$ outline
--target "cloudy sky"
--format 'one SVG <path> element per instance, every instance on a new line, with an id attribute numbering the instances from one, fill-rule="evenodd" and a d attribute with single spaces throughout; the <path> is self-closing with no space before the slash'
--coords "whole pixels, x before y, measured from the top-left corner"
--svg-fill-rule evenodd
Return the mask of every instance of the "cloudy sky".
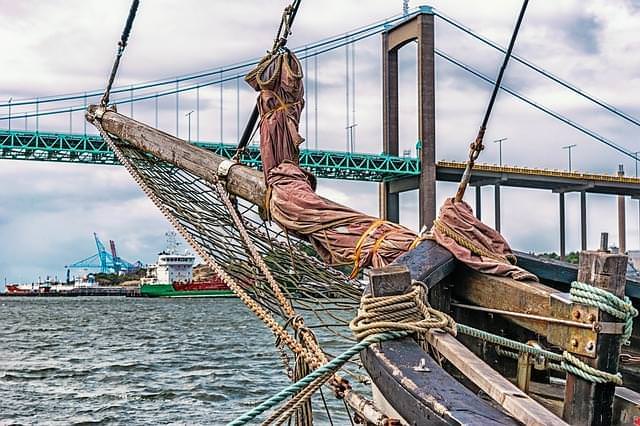
<path id="1" fill-rule="evenodd" d="M 121 167 L 0 160 L 0 280 L 29 282 L 41 276 L 64 274 L 64 265 L 96 252 L 91 235 L 96 231 L 105 242 L 114 238 L 124 259 L 151 262 L 162 247 L 168 225 Z M 95 90 L 103 86 L 130 2 L 121 0 L 12 1 L 0 0 L 0 39 L 4 40 L 2 72 L 0 76 L 0 102 Z M 640 37 L 640 0 L 532 1 L 514 52 L 636 117 L 640 116 Z M 262 55 L 270 45 L 285 1 L 180 1 L 156 0 L 142 2 L 116 85 L 124 86 L 210 70 Z M 355 45 L 355 104 L 347 108 L 345 48 L 323 55 L 306 63 L 309 119 L 302 122 L 300 131 L 311 148 L 345 150 L 346 114 L 355 107 L 356 151 L 377 153 L 381 151 L 381 80 L 380 35 Z M 613 173 L 621 162 L 629 173 L 635 174 L 635 164 L 628 158 L 502 92 L 499 97 L 486 137 L 487 147 L 480 161 L 498 163 L 498 149 L 491 141 L 506 137 L 502 155 L 505 164 L 555 168 L 567 168 L 565 145 L 574 144 L 573 167 L 583 171 Z M 436 62 L 437 158 L 462 160 L 479 124 L 491 87 L 438 58 Z M 513 62 L 506 73 L 506 84 L 616 142 L 630 151 L 640 151 L 640 129 L 587 102 Z M 289 45 L 297 47 L 401 13 L 402 0 L 304 0 Z M 502 231 L 515 248 L 538 251 L 558 250 L 557 193 L 503 188 Z M 222 87 L 222 103 L 219 85 L 200 89 L 200 111 L 192 117 L 192 139 L 233 142 L 252 106 L 254 93 L 232 81 Z M 433 7 L 502 45 L 506 45 L 521 3 L 516 1 L 432 1 Z M 451 28 L 446 22 L 436 21 L 436 47 L 489 75 L 497 75 L 501 55 Z M 400 54 L 401 149 L 416 149 L 415 46 L 409 44 Z M 371 183 L 321 181 L 320 193 L 373 214 L 377 212 L 377 187 Z M 612 241 L 617 241 L 614 197 L 588 195 L 588 246 L 595 247 L 601 231 L 609 231 Z M 12 119 L 11 128 L 81 133 L 85 131 L 81 112 L 36 119 Z M 568 250 L 579 249 L 579 194 L 567 194 Z M 158 102 L 158 127 L 176 133 L 175 97 L 161 97 Z M 628 248 L 639 249 L 638 200 L 627 200 Z M 194 91 L 179 96 L 178 133 L 185 138 L 188 126 L 185 114 L 197 106 Z M 402 194 L 402 223 L 417 227 L 416 192 Z M 154 100 L 119 109 L 155 126 Z M 489 187 L 483 191 L 483 220 L 493 224 L 492 193 Z M 452 184 L 438 184 L 438 203 L 455 190 Z M 13 107 L 13 117 L 34 109 Z M 7 108 L 0 108 L 0 118 L 8 114 Z M 78 106 L 78 100 L 61 107 Z"/>

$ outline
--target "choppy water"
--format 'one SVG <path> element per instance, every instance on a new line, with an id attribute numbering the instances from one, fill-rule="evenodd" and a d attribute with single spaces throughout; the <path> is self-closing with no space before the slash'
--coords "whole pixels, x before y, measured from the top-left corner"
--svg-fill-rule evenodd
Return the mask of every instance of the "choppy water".
<path id="1" fill-rule="evenodd" d="M 235 299 L 142 299 L 120 298 L 0 298 L 0 424 L 223 424 L 241 414 L 289 383 L 274 349 L 272 334 Z M 334 411 L 334 424 L 350 424 L 348 419 Z M 328 424 L 327 418 L 317 411 L 316 424 Z M 334 407 L 342 407 L 335 401 L 329 403 Z"/>

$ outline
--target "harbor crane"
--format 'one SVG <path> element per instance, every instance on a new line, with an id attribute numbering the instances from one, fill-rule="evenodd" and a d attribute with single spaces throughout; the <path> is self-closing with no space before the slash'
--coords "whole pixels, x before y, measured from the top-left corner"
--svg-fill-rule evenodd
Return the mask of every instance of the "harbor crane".
<path id="1" fill-rule="evenodd" d="M 91 269 L 98 270 L 102 273 L 115 273 L 135 271 L 141 267 L 141 262 L 131 263 L 118 256 L 116 250 L 115 242 L 110 239 L 110 252 L 108 252 L 105 246 L 99 238 L 96 233 L 93 233 L 97 249 L 97 253 L 66 266 L 67 269 Z"/>

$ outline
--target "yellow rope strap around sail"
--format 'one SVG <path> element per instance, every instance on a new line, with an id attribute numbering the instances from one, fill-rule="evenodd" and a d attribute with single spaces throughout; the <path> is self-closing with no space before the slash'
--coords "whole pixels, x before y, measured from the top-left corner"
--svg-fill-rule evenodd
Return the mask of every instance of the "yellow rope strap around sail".
<path id="1" fill-rule="evenodd" d="M 288 103 L 283 100 L 275 91 L 267 90 L 263 90 L 263 92 L 268 92 L 273 95 L 278 100 L 278 105 L 272 109 L 271 109 L 262 113 L 261 119 L 269 118 L 275 113 L 279 111 L 286 110 L 292 107 L 301 103 L 300 100 L 293 102 Z"/>
<path id="2" fill-rule="evenodd" d="M 509 264 L 516 264 L 516 259 L 514 255 L 503 256 L 482 248 L 463 235 L 459 233 L 439 219 L 435 219 L 434 222 L 434 227 L 443 234 L 451 238 L 461 246 L 466 248 L 476 255 L 493 259 L 499 262 Z"/>
<path id="3" fill-rule="evenodd" d="M 379 227 L 383 225 L 386 221 L 382 219 L 378 219 L 371 223 L 371 224 L 360 237 L 357 242 L 354 249 L 354 264 L 352 272 L 350 275 L 350 278 L 354 278 L 360 270 L 360 260 L 362 247 L 364 243 Z"/>

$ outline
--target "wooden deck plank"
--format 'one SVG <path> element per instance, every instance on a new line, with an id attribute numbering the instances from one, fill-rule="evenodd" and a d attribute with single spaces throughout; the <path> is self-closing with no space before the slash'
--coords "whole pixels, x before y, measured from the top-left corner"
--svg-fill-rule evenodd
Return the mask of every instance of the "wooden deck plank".
<path id="1" fill-rule="evenodd" d="M 451 335 L 440 331 L 434 330 L 427 334 L 429 343 L 468 378 L 482 390 L 490 396 L 517 420 L 527 425 L 567 425 L 563 421 L 530 397 L 485 363 Z"/>

